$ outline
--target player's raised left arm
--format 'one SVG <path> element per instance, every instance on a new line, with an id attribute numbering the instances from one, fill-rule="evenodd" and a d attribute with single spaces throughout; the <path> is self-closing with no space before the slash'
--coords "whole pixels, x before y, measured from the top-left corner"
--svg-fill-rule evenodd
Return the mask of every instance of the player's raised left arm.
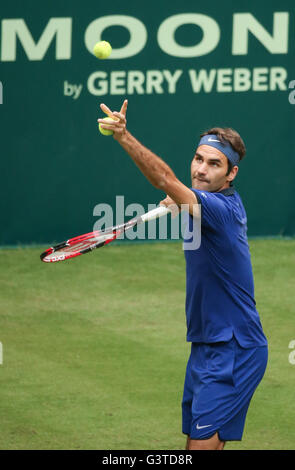
<path id="1" fill-rule="evenodd" d="M 105 124 L 102 119 L 98 119 L 102 126 L 107 129 L 113 130 L 115 138 L 129 155 L 140 170 L 143 173 L 153 186 L 169 195 L 177 205 L 185 204 L 189 206 L 189 211 L 191 214 L 198 215 L 197 200 L 193 192 L 178 179 L 170 167 L 159 157 L 139 142 L 126 128 L 126 122 L 127 100 L 125 100 L 120 111 L 121 112 L 112 112 L 105 104 L 101 104 L 101 110 L 116 121 Z"/>

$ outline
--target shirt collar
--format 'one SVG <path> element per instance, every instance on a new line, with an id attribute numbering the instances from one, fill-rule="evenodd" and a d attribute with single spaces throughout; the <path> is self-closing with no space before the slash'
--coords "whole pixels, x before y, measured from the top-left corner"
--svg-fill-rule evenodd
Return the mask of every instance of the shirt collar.
<path id="1" fill-rule="evenodd" d="M 234 194 L 235 192 L 234 186 L 233 188 L 232 186 L 227 188 L 226 188 L 218 192 L 224 195 L 225 196 L 230 196 Z"/>

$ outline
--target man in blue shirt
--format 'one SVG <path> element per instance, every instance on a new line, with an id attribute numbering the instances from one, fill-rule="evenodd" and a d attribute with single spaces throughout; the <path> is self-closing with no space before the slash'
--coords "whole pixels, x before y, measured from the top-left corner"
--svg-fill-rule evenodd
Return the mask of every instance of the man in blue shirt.
<path id="1" fill-rule="evenodd" d="M 191 354 L 187 365 L 182 405 L 182 430 L 187 436 L 187 450 L 221 450 L 227 440 L 241 440 L 246 416 L 250 401 L 257 386 L 263 377 L 267 362 L 267 343 L 255 305 L 253 275 L 246 231 L 247 218 L 241 199 L 232 184 L 238 172 L 240 162 L 245 154 L 245 146 L 239 134 L 231 128 L 213 128 L 202 135 L 191 164 L 192 188 L 181 183 L 167 164 L 133 137 L 126 129 L 127 99 L 119 112 L 113 112 L 103 103 L 100 109 L 116 121 L 105 125 L 102 119 L 98 120 L 104 128 L 114 130 L 114 137 L 131 157 L 142 172 L 155 187 L 165 192 L 168 196 L 161 203 L 167 206 L 175 205 L 180 209 L 183 204 L 188 210 L 188 234 L 184 241 L 186 265 L 186 299 L 187 339 L 191 344 Z M 201 245 L 192 250 L 189 236 L 193 231 L 195 218 L 201 218 Z"/>

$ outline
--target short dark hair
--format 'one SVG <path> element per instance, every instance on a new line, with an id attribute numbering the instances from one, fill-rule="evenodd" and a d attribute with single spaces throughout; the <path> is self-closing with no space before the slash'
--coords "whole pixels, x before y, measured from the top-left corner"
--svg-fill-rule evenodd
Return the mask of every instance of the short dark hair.
<path id="1" fill-rule="evenodd" d="M 239 155 L 241 161 L 244 157 L 246 153 L 246 148 L 244 142 L 238 132 L 231 128 L 214 127 L 202 133 L 200 137 L 202 138 L 203 136 L 213 134 L 217 136 L 219 140 L 223 141 L 227 141 L 232 147 Z M 228 160 L 228 175 L 232 168 L 232 163 Z"/>

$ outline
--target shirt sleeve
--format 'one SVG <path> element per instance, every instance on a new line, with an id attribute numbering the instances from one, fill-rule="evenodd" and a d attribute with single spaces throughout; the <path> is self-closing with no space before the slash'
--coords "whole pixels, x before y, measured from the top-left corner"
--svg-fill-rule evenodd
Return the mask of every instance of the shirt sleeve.
<path id="1" fill-rule="evenodd" d="M 214 229 L 218 229 L 221 226 L 229 222 L 230 218 L 230 212 L 228 207 L 221 197 L 213 193 L 206 191 L 199 190 L 191 188 L 195 194 L 197 198 L 198 202 L 201 206 L 201 222 L 202 226 Z"/>

